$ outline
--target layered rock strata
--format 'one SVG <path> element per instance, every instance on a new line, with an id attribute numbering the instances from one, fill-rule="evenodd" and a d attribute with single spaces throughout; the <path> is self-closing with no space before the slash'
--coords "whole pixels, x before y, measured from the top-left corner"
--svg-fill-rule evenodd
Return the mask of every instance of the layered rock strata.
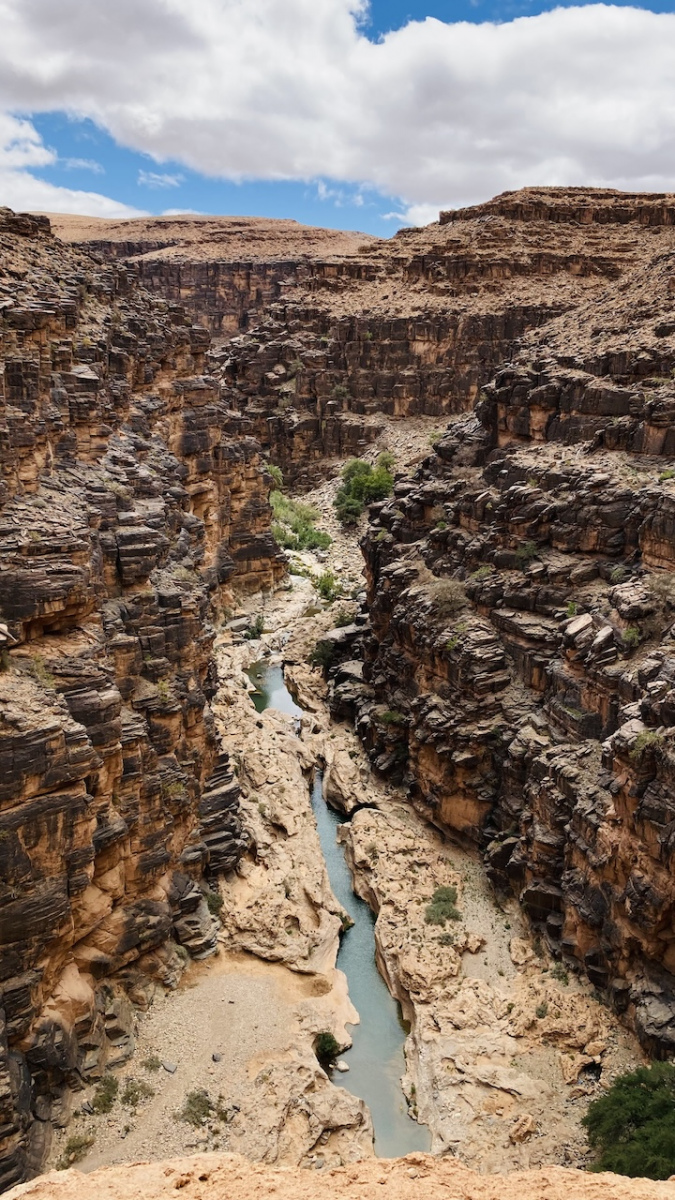
<path id="1" fill-rule="evenodd" d="M 226 756 L 219 753 L 208 702 L 214 691 L 211 618 L 229 602 L 234 586 L 249 591 L 273 585 L 284 569 L 269 532 L 268 481 L 258 446 L 226 408 L 218 383 L 205 372 L 210 333 L 192 324 L 184 309 L 146 294 L 128 265 L 105 266 L 53 239 L 47 220 L 0 212 L 0 794 L 0 1096 L 0 1188 L 40 1167 L 52 1122 L 67 1122 L 73 1091 L 132 1053 L 135 1005 L 147 1005 L 155 983 L 175 987 L 187 955 L 204 956 L 216 947 L 216 929 L 205 900 L 205 877 L 231 869 L 244 849 L 235 781 Z"/>
<path id="2" fill-rule="evenodd" d="M 54 218 L 59 235 L 131 264 L 157 293 L 187 305 L 194 317 L 207 322 L 220 338 L 213 364 L 226 387 L 229 402 L 252 421 L 252 429 L 292 484 L 311 487 L 321 477 L 323 460 L 361 453 L 382 427 L 380 414 L 441 416 L 469 409 L 498 366 L 512 357 L 526 333 L 573 309 L 673 239 L 671 199 L 578 189 L 525 189 L 471 209 L 444 215 L 439 223 L 423 229 L 401 230 L 391 241 L 311 229 L 285 222 L 182 218 L 111 223 Z"/>
<path id="3" fill-rule="evenodd" d="M 365 543 L 372 631 L 362 680 L 338 666 L 334 687 L 337 712 L 352 708 L 376 766 L 405 776 L 413 804 L 439 827 L 483 848 L 490 876 L 499 890 L 512 890 L 553 952 L 592 980 L 635 1026 L 647 1050 L 670 1056 L 675 1045 L 672 858 L 673 796 L 671 684 L 675 606 L 670 427 L 675 388 L 674 254 L 665 248 L 584 306 L 527 337 L 520 352 L 482 391 L 473 414 L 453 423 L 414 478 L 397 482 L 393 501 L 371 510 L 372 522 Z M 582 195 L 578 208 L 541 219 L 588 222 L 589 227 L 633 221 L 657 240 L 670 236 L 672 206 L 656 198 L 646 206 L 591 206 Z"/>

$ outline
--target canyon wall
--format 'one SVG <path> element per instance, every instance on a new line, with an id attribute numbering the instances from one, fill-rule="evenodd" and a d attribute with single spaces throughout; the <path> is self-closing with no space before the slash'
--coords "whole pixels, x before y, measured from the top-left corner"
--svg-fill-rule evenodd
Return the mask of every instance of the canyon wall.
<path id="1" fill-rule="evenodd" d="M 325 461 L 359 454 L 381 431 L 383 415 L 400 419 L 417 415 L 444 416 L 472 409 L 480 390 L 503 362 L 511 360 L 528 332 L 571 310 L 653 252 L 654 235 L 672 233 L 657 226 L 606 221 L 601 228 L 582 223 L 577 210 L 584 200 L 572 190 L 534 189 L 456 214 L 424 229 L 402 230 L 390 241 L 263 220 L 169 218 L 123 222 L 88 222 L 78 218 L 54 218 L 58 234 L 109 259 L 126 261 L 152 291 L 182 305 L 216 335 L 210 361 L 230 406 L 247 416 L 251 431 L 295 488 L 314 485 L 326 471 Z M 610 207 L 618 193 L 597 193 L 595 208 Z"/>
<path id="2" fill-rule="evenodd" d="M 383 240 L 271 222 L 186 218 L 114 223 L 55 218 L 56 239 L 46 219 L 0 213 L 0 845 L 0 1012 L 0 1188 L 39 1167 L 52 1121 L 67 1122 L 73 1089 L 132 1052 L 134 1006 L 148 1005 L 155 982 L 175 987 L 186 955 L 208 954 L 215 942 L 205 880 L 235 865 L 243 848 L 236 782 L 218 750 L 208 703 L 214 689 L 211 622 L 225 615 L 235 593 L 272 588 L 285 564 L 271 538 L 265 453 L 299 490 L 369 445 L 388 417 L 455 417 L 415 479 L 398 481 L 393 502 L 374 510 L 365 546 L 372 624 L 363 676 L 348 666 L 334 678 L 336 712 L 353 712 L 376 767 L 405 776 L 412 801 L 431 821 L 482 848 L 495 886 L 514 890 L 554 951 L 583 968 L 635 1024 L 654 1053 L 671 1053 L 675 1041 L 670 734 L 673 540 L 671 478 L 674 344 L 672 198 L 532 188 Z"/>
<path id="3" fill-rule="evenodd" d="M 211 335 L 193 324 L 183 307 L 151 296 L 140 287 L 133 266 L 101 264 L 53 239 L 47 220 L 0 213 L 0 977 L 0 1189 L 40 1167 L 52 1122 L 67 1122 L 74 1090 L 133 1051 L 133 1005 L 147 1007 L 155 982 L 175 987 L 188 955 L 201 957 L 214 950 L 216 930 L 205 897 L 207 877 L 232 868 L 244 848 L 235 779 L 218 746 L 208 702 L 215 690 L 212 620 L 231 603 L 232 591 L 273 587 L 285 568 L 270 534 L 269 482 L 259 446 L 224 402 L 219 383 L 205 371 Z"/>
<path id="4" fill-rule="evenodd" d="M 584 972 L 634 1026 L 649 1053 L 671 1057 L 675 1048 L 675 891 L 673 884 L 675 673 L 675 506 L 672 419 L 675 402 L 675 252 L 663 247 L 578 308 L 525 337 L 518 354 L 483 388 L 473 413 L 454 420 L 414 478 L 397 482 L 392 501 L 374 507 L 364 542 L 372 636 L 365 646 L 364 683 L 342 666 L 334 674 L 334 705 L 337 712 L 353 711 L 376 767 L 405 778 L 412 803 L 439 827 L 481 848 L 494 886 L 517 894 L 536 931 L 565 963 Z M 661 225 L 668 226 L 674 209 L 654 203 Z"/>

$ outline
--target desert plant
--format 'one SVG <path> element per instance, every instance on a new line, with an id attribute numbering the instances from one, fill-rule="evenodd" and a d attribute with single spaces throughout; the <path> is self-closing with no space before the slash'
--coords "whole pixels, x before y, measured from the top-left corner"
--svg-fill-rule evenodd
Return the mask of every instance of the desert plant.
<path id="1" fill-rule="evenodd" d="M 633 762 L 640 762 L 644 756 L 649 751 L 657 751 L 663 746 L 663 735 L 655 730 L 646 730 L 638 735 L 630 752 L 630 757 Z"/>
<path id="2" fill-rule="evenodd" d="M 256 640 L 260 638 L 264 631 L 264 625 L 265 623 L 263 614 L 258 614 L 251 623 L 248 628 L 244 633 L 244 638 L 248 640 Z"/>
<path id="3" fill-rule="evenodd" d="M 71 1136 L 67 1141 L 61 1156 L 57 1163 L 57 1170 L 66 1170 L 74 1164 L 82 1160 L 95 1141 L 95 1135 L 91 1134 L 76 1134 Z"/>
<path id="4" fill-rule="evenodd" d="M 542 1019 L 546 1017 L 548 1013 L 548 1003 L 544 1001 L 537 1005 L 535 1010 L 535 1014 L 538 1019 Z"/>
<path id="5" fill-rule="evenodd" d="M 316 644 L 310 655 L 310 661 L 312 665 L 321 667 L 322 669 L 326 670 L 331 666 L 334 654 L 333 643 L 319 640 Z"/>
<path id="6" fill-rule="evenodd" d="M 224 899 L 220 892 L 216 892 L 208 890 L 205 895 L 207 906 L 212 916 L 219 916 L 224 904 Z"/>
<path id="7" fill-rule="evenodd" d="M 615 566 L 610 573 L 610 582 L 615 585 L 623 582 L 626 577 L 626 570 L 621 566 Z"/>
<path id="8" fill-rule="evenodd" d="M 130 1077 L 126 1082 L 120 1097 L 121 1103 L 126 1107 L 135 1109 L 142 1100 L 151 1098 L 155 1094 L 153 1088 L 148 1084 L 143 1081 L 137 1081 Z"/>
<path id="9" fill-rule="evenodd" d="M 274 464 L 268 463 L 267 468 L 268 472 L 272 478 L 276 488 L 280 493 L 283 489 L 283 474 L 280 468 Z"/>
<path id="10" fill-rule="evenodd" d="M 317 579 L 315 585 L 320 597 L 328 603 L 332 603 L 340 593 L 341 589 L 339 584 L 332 572 L 326 571 Z"/>
<path id="11" fill-rule="evenodd" d="M 330 545 L 332 540 L 328 534 L 315 528 L 315 524 L 321 515 L 317 508 L 299 501 L 295 501 L 284 495 L 280 489 L 276 489 L 271 492 L 270 499 L 273 515 L 272 531 L 276 541 L 284 548 L 296 551 L 320 549 L 326 550 Z"/>
<path id="12" fill-rule="evenodd" d="M 675 1172 L 675 1066 L 666 1062 L 657 1062 L 620 1076 L 614 1080 L 607 1092 L 592 1102 L 582 1122 L 587 1131 L 590 1144 L 598 1159 L 591 1169 L 595 1171 L 611 1171 L 626 1176 L 665 1180 Z"/>
<path id="13" fill-rule="evenodd" d="M 675 468 L 668 468 L 659 473 L 659 482 L 664 482 L 669 480 L 675 477 Z"/>
<path id="14" fill-rule="evenodd" d="M 526 541 L 516 550 L 515 555 L 518 564 L 522 570 L 538 555 L 538 549 L 536 545 L 533 541 Z"/>
<path id="15" fill-rule="evenodd" d="M 316 1057 L 324 1068 L 330 1065 L 335 1059 L 340 1051 L 340 1046 L 332 1033 L 328 1032 L 322 1032 L 317 1035 L 314 1046 Z"/>
<path id="16" fill-rule="evenodd" d="M 436 616 L 446 618 L 453 615 L 466 606 L 467 600 L 464 584 L 460 581 L 455 579 L 442 579 L 432 578 L 428 585 L 428 589 Z"/>
<path id="17" fill-rule="evenodd" d="M 394 480 L 392 469 L 394 460 L 390 453 L 383 452 L 378 458 L 374 468 L 362 459 L 351 459 L 344 467 L 342 473 L 342 484 L 338 492 L 334 503 L 337 516 L 341 523 L 345 525 L 355 524 L 358 520 L 367 504 L 384 499 L 392 493 Z"/>
<path id="18" fill-rule="evenodd" d="M 119 1090 L 119 1082 L 117 1078 L 110 1074 L 106 1074 L 98 1083 L 91 1101 L 91 1107 L 95 1113 L 103 1114 L 111 1111 Z"/>
<path id="19" fill-rule="evenodd" d="M 640 629 L 636 626 L 630 626 L 623 632 L 622 639 L 624 645 L 632 649 L 636 648 L 640 644 L 641 636 Z"/>
<path id="20" fill-rule="evenodd" d="M 551 976 L 559 982 L 566 986 L 569 984 L 569 975 L 562 963 L 556 963 L 551 970 Z"/>
<path id="21" fill-rule="evenodd" d="M 182 1108 L 179 1114 L 179 1119 L 197 1128 L 203 1126 L 209 1119 L 214 1109 L 214 1105 L 206 1089 L 196 1089 L 189 1092 L 186 1097 Z"/>
<path id="22" fill-rule="evenodd" d="M 158 1056 L 153 1054 L 141 1061 L 141 1066 L 146 1070 L 150 1072 L 155 1073 L 159 1071 L 162 1065 L 161 1060 Z"/>
<path id="23" fill-rule="evenodd" d="M 444 926 L 447 920 L 457 920 L 461 918 L 461 912 L 456 908 L 457 892 L 455 886 L 441 886 L 435 890 L 425 911 L 425 923 Z"/>
<path id="24" fill-rule="evenodd" d="M 405 723 L 405 715 L 395 710 L 387 710 L 379 714 L 378 720 L 382 723 L 388 725 L 400 725 Z"/>

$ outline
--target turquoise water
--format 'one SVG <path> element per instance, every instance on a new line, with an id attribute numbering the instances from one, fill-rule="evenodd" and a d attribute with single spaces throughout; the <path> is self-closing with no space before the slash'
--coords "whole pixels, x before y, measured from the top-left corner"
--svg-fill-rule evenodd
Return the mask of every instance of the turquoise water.
<path id="1" fill-rule="evenodd" d="M 399 1082 L 405 1068 L 403 1049 L 406 1033 L 398 1004 L 392 997 L 376 966 L 374 930 L 375 919 L 368 905 L 355 895 L 342 847 L 337 841 L 337 830 L 342 820 L 323 800 L 322 775 L 317 772 L 312 791 L 312 803 L 331 886 L 336 897 L 354 921 L 354 926 L 342 937 L 337 964 L 347 977 L 350 997 L 360 1016 L 360 1024 L 349 1028 L 354 1045 L 342 1055 L 350 1068 L 348 1073 L 334 1073 L 334 1081 L 365 1101 L 373 1119 L 376 1153 L 381 1157 L 399 1157 L 414 1150 L 427 1151 L 431 1148 L 429 1129 L 407 1116 L 407 1105 Z M 252 666 L 249 675 L 258 690 L 252 697 L 258 711 L 273 707 L 298 718 L 304 715 L 285 688 L 282 666 L 268 666 L 263 662 Z"/>

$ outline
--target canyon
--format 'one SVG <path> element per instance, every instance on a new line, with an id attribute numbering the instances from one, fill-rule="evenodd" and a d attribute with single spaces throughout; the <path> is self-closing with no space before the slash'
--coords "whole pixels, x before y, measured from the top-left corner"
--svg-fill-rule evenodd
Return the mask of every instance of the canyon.
<path id="1" fill-rule="evenodd" d="M 564 1175 L 551 1164 L 585 1165 L 581 1115 L 601 1083 L 647 1055 L 672 1058 L 675 1042 L 672 723 L 675 611 L 675 442 L 675 197 L 585 189 L 525 189 L 384 240 L 257 219 L 172 217 L 115 222 L 0 212 L 0 940 L 0 1189 L 36 1175 L 74 1129 L 88 1131 L 92 1090 L 109 1072 L 137 1073 L 135 1049 L 162 1056 L 159 1020 L 183 1002 L 188 1024 L 217 964 L 229 988 L 257 961 L 285 973 L 289 1029 L 275 1032 L 253 1075 L 242 1066 L 238 1106 L 201 1147 L 348 1176 L 361 1196 L 384 1167 L 373 1163 L 369 1111 L 316 1062 L 315 1038 L 329 1028 L 344 1048 L 356 1017 L 336 957 L 346 921 L 325 874 L 307 784 L 321 770 L 324 796 L 346 819 L 339 832 L 357 892 L 373 908 L 378 966 L 408 1025 L 404 1089 L 410 1113 L 430 1128 L 434 1154 L 455 1154 L 465 1165 L 421 1157 L 405 1169 L 419 1174 L 544 1168 L 562 1194 Z M 396 456 L 395 490 L 352 531 L 339 529 L 331 508 L 343 461 L 388 449 Z M 180 1075 L 122 1131 L 121 1113 L 83 1165 L 126 1178 L 120 1163 L 145 1148 L 143 1124 L 154 1121 L 165 1158 L 185 1152 L 167 1131 L 183 1086 Z M 284 555 L 273 538 L 269 465 L 282 470 L 285 488 L 314 502 L 334 543 L 325 555 Z M 280 663 L 303 720 L 253 708 L 247 670 L 264 657 Z M 464 920 L 444 936 L 424 919 L 437 889 L 453 889 Z M 333 569 L 341 598 L 322 603 L 311 582 Z M 667 1194 L 668 1185 L 608 1184 L 634 1196 Z M 450 1183 L 464 1196 L 493 1186 L 465 1175 Z M 43 1186 L 78 1195 L 76 1171 Z M 208 1070 L 229 1085 L 227 1054 Z"/>

